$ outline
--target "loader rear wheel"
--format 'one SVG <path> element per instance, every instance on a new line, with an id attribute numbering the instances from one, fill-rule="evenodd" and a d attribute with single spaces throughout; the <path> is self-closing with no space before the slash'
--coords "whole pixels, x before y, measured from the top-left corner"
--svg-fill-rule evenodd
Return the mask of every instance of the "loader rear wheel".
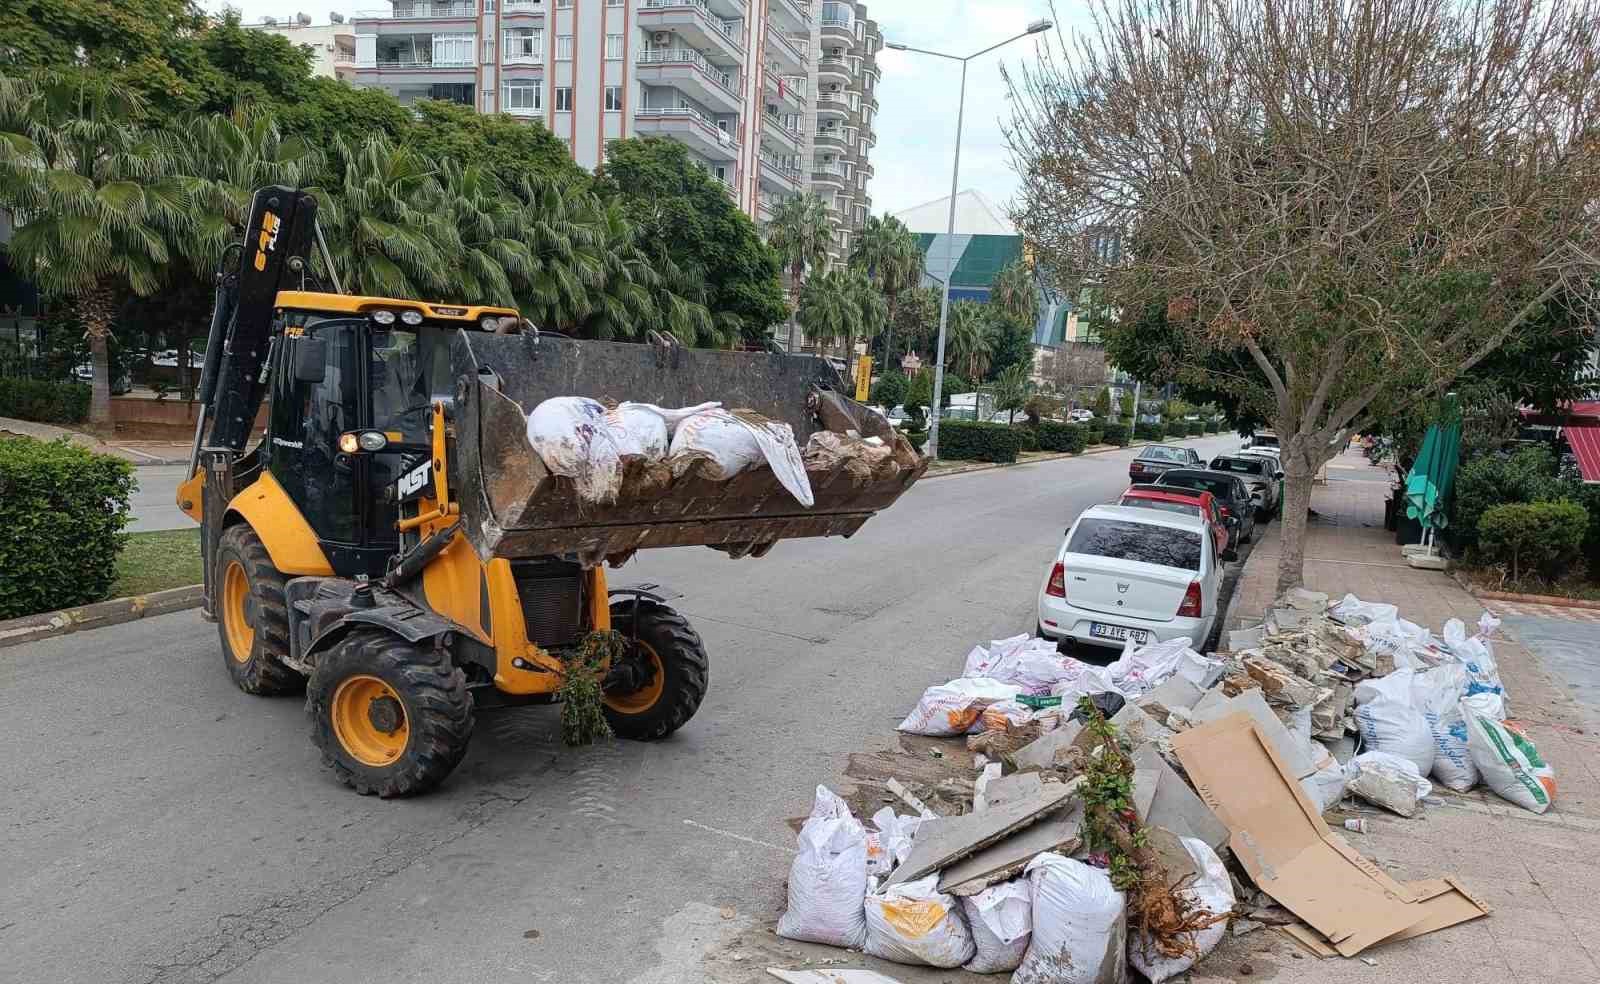
<path id="1" fill-rule="evenodd" d="M 616 602 L 611 609 L 612 626 L 625 636 L 638 641 L 620 666 L 607 675 L 604 715 L 616 736 L 637 740 L 659 740 L 675 732 L 694 715 L 704 698 L 708 687 L 709 663 L 702 640 L 685 619 L 668 606 L 642 599 Z"/>
<path id="2" fill-rule="evenodd" d="M 473 706 L 464 675 L 440 649 L 412 643 L 383 631 L 357 629 L 320 656 L 307 685 L 307 710 L 312 720 L 312 735 L 326 763 L 340 780 L 362 794 L 388 798 L 426 792 L 441 783 L 466 753 L 474 722 Z"/>
<path id="3" fill-rule="evenodd" d="M 304 677 L 283 661 L 289 650 L 285 577 L 277 571 L 259 537 L 248 526 L 240 524 L 226 529 L 218 543 L 213 581 L 217 593 L 215 607 L 224 664 L 237 686 L 249 694 L 278 695 L 296 693 L 304 686 Z"/>

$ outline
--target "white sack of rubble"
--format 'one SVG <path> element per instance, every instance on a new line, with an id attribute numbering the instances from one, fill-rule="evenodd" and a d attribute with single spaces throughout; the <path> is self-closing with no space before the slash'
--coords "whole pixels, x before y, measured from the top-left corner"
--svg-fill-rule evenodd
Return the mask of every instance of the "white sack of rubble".
<path id="1" fill-rule="evenodd" d="M 1027 951 L 1032 931 L 1032 894 L 1029 882 L 1024 878 L 1017 878 L 988 887 L 976 895 L 960 899 L 975 946 L 975 953 L 962 967 L 969 972 L 987 974 L 1013 971 L 1019 966 Z"/>
<path id="2" fill-rule="evenodd" d="M 1106 871 L 1051 852 L 1036 856 L 1025 868 L 1031 885 L 1033 901 L 1033 932 L 1026 955 L 1012 978 L 1012 984 L 1122 984 L 1127 978 L 1127 933 L 1125 895 L 1113 888 Z"/>
<path id="3" fill-rule="evenodd" d="M 591 503 L 615 502 L 621 482 L 623 453 L 621 433 L 608 418 L 606 408 L 596 400 L 580 397 L 555 397 L 541 401 L 528 416 L 527 439 L 551 474 L 573 479 L 581 500 Z"/>
<path id="4" fill-rule="evenodd" d="M 697 460 L 710 462 L 706 474 L 714 480 L 725 481 L 764 460 L 782 485 L 805 507 L 813 506 L 814 499 L 802 458 L 791 425 L 748 412 L 733 412 L 718 408 L 695 414 L 683 420 L 673 434 L 670 450 L 674 476 L 681 477 Z"/>
<path id="5" fill-rule="evenodd" d="M 946 969 L 960 966 L 974 956 L 974 943 L 956 897 L 937 891 L 938 872 L 918 880 L 899 883 L 865 896 L 864 907 L 867 930 L 865 951 L 873 956 L 909 965 L 926 965 Z"/>
<path id="6" fill-rule="evenodd" d="M 1160 984 L 1189 970 L 1213 951 L 1224 936 L 1236 900 L 1228 870 L 1215 851 L 1203 841 L 1196 838 L 1183 838 L 1181 842 L 1200 874 L 1178 890 L 1190 900 L 1193 913 L 1209 916 L 1214 922 L 1186 935 L 1190 952 L 1170 958 L 1160 953 L 1153 940 L 1136 931 L 1129 936 L 1129 962 L 1153 984 Z"/>
<path id="7" fill-rule="evenodd" d="M 672 409 L 645 403 L 623 402 L 606 412 L 606 418 L 617 434 L 622 454 L 639 456 L 651 461 L 660 461 L 668 455 L 673 432 L 681 421 L 687 418 L 721 406 L 719 402 L 709 402 L 682 409 Z"/>
<path id="8" fill-rule="evenodd" d="M 789 939 L 857 949 L 866 943 L 867 927 L 863 905 L 867 890 L 867 835 L 861 823 L 854 817 L 842 799 L 823 786 L 818 785 L 812 812 L 798 834 L 798 849 L 791 866 L 788 884 L 787 908 L 778 920 L 777 935 Z"/>

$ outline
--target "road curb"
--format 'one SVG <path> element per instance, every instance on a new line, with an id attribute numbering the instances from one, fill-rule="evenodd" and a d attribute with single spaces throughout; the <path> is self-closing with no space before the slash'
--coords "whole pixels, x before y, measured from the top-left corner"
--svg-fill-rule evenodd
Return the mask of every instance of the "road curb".
<path id="1" fill-rule="evenodd" d="M 74 608 L 38 614 L 0 622 L 0 649 L 11 647 L 75 632 L 111 626 L 148 617 L 199 607 L 203 602 L 203 585 L 196 584 L 147 594 L 125 597 Z"/>
<path id="2" fill-rule="evenodd" d="M 1469 584 L 1466 589 L 1474 596 L 1482 600 L 1492 600 L 1505 601 L 1589 610 L 1600 610 L 1600 602 L 1557 596 L 1473 589 Z"/>

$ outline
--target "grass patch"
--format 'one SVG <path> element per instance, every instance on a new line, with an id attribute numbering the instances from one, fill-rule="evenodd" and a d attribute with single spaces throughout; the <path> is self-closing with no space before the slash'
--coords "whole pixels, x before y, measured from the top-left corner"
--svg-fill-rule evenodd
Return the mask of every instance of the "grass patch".
<path id="1" fill-rule="evenodd" d="M 200 531 L 195 529 L 132 533 L 116 561 L 116 576 L 108 597 L 116 598 L 197 584 L 203 580 L 200 549 Z"/>

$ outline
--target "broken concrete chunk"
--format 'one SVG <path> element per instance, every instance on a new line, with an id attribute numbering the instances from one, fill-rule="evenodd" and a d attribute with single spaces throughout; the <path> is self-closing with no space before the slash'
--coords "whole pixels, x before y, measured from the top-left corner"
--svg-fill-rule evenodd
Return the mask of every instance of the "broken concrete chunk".
<path id="1" fill-rule="evenodd" d="M 1082 846 L 1083 808 L 1081 802 L 1075 802 L 1066 809 L 1046 819 L 945 868 L 941 873 L 938 885 L 940 891 L 960 896 L 975 895 L 991 885 L 1010 880 L 1019 875 L 1028 863 L 1040 853 L 1057 853 L 1068 857 Z"/>
<path id="2" fill-rule="evenodd" d="M 1153 852 L 1165 871 L 1167 887 L 1175 888 L 1199 877 L 1201 873 L 1179 836 L 1166 828 L 1155 825 L 1146 825 L 1146 846 Z"/>
<path id="3" fill-rule="evenodd" d="M 1044 785 L 1038 772 L 1029 772 L 998 776 L 988 781 L 985 792 L 985 802 L 989 808 L 1039 793 Z M 989 766 L 998 770 L 998 763 L 994 763 Z"/>
<path id="4" fill-rule="evenodd" d="M 1266 625 L 1258 625 L 1250 628 L 1238 630 L 1231 630 L 1228 634 L 1228 649 L 1235 652 L 1245 650 L 1257 649 L 1262 646 L 1266 637 Z"/>
<path id="5" fill-rule="evenodd" d="M 981 813 L 925 819 L 916 831 L 911 852 L 886 881 L 890 885 L 915 880 L 978 852 L 1038 822 L 1045 816 L 1061 809 L 1077 797 L 1078 782 L 1045 784 L 1037 794 L 1010 802 L 993 805 Z"/>
<path id="6" fill-rule="evenodd" d="M 1183 676 L 1174 675 L 1135 702 L 1158 721 L 1165 721 L 1174 709 L 1190 709 L 1200 700 L 1203 691 Z"/>
<path id="7" fill-rule="evenodd" d="M 1211 810 L 1166 761 L 1153 743 L 1140 747 L 1133 755 L 1135 769 L 1133 798 L 1139 817 L 1144 823 L 1163 827 L 1182 837 L 1197 837 L 1215 849 L 1219 848 L 1228 840 L 1228 830 Z"/>
<path id="8" fill-rule="evenodd" d="M 1128 703 L 1110 719 L 1110 723 L 1117 728 L 1120 735 L 1125 736 L 1132 745 L 1137 746 L 1149 741 L 1157 741 L 1170 738 L 1173 732 L 1157 721 L 1148 713 L 1135 704 Z"/>
<path id="9" fill-rule="evenodd" d="M 1289 670 L 1281 664 L 1265 656 L 1252 655 L 1244 658 L 1243 663 L 1246 671 L 1252 679 L 1256 681 L 1269 700 L 1295 709 L 1311 707 L 1331 696 L 1331 689 L 1317 686 Z"/>
<path id="10" fill-rule="evenodd" d="M 1302 587 L 1293 589 L 1285 593 L 1279 600 L 1278 605 L 1310 613 L 1321 614 L 1327 610 L 1329 597 L 1326 593 L 1308 590 Z"/>
<path id="11" fill-rule="evenodd" d="M 1070 749 L 1083 730 L 1082 723 L 1068 720 L 1057 729 L 1046 734 L 1012 753 L 1007 757 L 1016 770 L 1039 769 L 1053 769 L 1058 763 L 1058 757 Z"/>

